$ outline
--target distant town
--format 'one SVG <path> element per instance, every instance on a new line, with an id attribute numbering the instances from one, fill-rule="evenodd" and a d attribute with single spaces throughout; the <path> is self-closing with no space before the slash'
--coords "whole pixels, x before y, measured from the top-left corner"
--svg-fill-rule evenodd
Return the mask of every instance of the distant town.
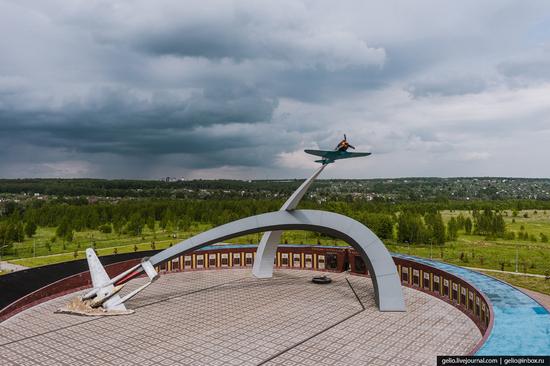
<path id="1" fill-rule="evenodd" d="M 167 177 L 157 181 L 149 180 L 56 179 L 8 179 L 0 180 L 0 202 L 36 200 L 44 200 L 67 197 L 84 197 L 90 201 L 99 200 L 117 200 L 123 198 L 149 197 L 183 199 L 255 198 L 262 199 L 281 199 L 288 196 L 303 181 L 298 179 L 284 180 L 186 180 L 182 178 Z M 371 179 L 345 180 L 319 179 L 309 192 L 308 199 L 321 202 L 328 199 L 391 202 L 449 200 L 467 201 L 472 200 L 550 200 L 550 179 L 476 177 L 470 178 L 427 178 Z"/>

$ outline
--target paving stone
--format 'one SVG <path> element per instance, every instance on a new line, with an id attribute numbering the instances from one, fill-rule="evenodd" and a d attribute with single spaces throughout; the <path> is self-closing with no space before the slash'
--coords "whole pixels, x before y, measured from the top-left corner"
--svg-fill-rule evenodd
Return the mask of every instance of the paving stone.
<path id="1" fill-rule="evenodd" d="M 248 269 L 187 272 L 164 275 L 153 285 L 127 303 L 127 307 L 136 311 L 133 315 L 91 318 L 52 313 L 77 293 L 61 297 L 33 307 L 0 324 L 0 365 L 24 364 L 29 365 L 69 364 L 74 365 L 167 365 L 172 364 L 195 365 L 256 365 L 267 360 L 269 365 L 360 365 L 434 365 L 436 354 L 464 354 L 482 337 L 472 321 L 454 307 L 419 291 L 403 288 L 409 311 L 405 313 L 380 313 L 375 306 L 372 283 L 368 278 L 339 273 L 329 274 L 333 281 L 330 285 L 317 285 L 310 282 L 316 271 L 278 270 L 272 279 L 254 279 Z M 124 291 L 130 291 L 143 283 L 144 279 L 138 279 L 128 284 Z M 347 277 L 365 307 L 364 311 L 348 284 Z"/>

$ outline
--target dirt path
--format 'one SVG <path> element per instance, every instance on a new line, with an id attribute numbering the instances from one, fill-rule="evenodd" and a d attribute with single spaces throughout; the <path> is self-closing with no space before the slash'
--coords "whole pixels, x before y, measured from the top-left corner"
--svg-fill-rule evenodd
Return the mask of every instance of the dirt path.
<path id="1" fill-rule="evenodd" d="M 482 268 L 470 267 L 463 267 L 465 268 L 477 271 L 484 272 L 491 272 L 507 274 L 514 275 L 525 276 L 541 278 L 546 278 L 546 276 L 544 275 L 538 274 L 524 273 L 520 272 L 504 271 L 499 270 Z"/>
<path id="2" fill-rule="evenodd" d="M 0 261 L 0 269 L 1 271 L 12 272 L 22 270 L 29 268 L 30 267 L 27 267 L 11 263 L 4 261 Z"/>

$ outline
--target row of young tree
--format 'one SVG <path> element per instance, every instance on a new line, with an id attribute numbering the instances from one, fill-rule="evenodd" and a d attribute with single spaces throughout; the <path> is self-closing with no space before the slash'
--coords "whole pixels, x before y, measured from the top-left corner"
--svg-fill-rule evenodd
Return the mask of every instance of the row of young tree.
<path id="1" fill-rule="evenodd" d="M 14 242 L 22 242 L 25 236 L 32 237 L 36 232 L 36 227 L 56 227 L 56 238 L 69 242 L 73 240 L 74 232 L 89 229 L 112 233 L 140 236 L 146 226 L 150 231 L 163 230 L 186 231 L 195 223 L 217 226 L 241 218 L 278 209 L 283 201 L 270 199 L 260 200 L 247 199 L 233 200 L 184 200 L 132 199 L 116 202 L 99 202 L 91 204 L 82 199 L 65 199 L 67 200 L 33 201 L 25 205 L 12 206 L 9 214 L 0 217 L 0 245 L 9 245 Z M 507 235 L 504 219 L 501 213 L 489 208 L 472 210 L 472 217 L 461 215 L 453 217 L 445 224 L 438 208 L 439 203 L 410 205 L 389 205 L 382 203 L 371 203 L 332 201 L 327 203 L 320 203 L 309 200 L 302 203 L 301 208 L 322 209 L 347 215 L 365 224 L 382 239 L 412 244 L 423 243 L 442 244 L 446 241 L 456 240 L 460 231 L 492 237 L 503 237 Z"/>
<path id="2" fill-rule="evenodd" d="M 37 226 L 33 221 L 24 223 L 21 221 L 17 221 L 12 219 L 0 223 L 0 247 L 9 247 L 15 242 L 21 242 L 27 237 L 31 237 L 35 235 L 37 228 Z"/>
<path id="3" fill-rule="evenodd" d="M 439 211 L 429 212 L 422 214 L 416 212 L 406 211 L 398 216 L 397 225 L 397 238 L 398 242 L 412 244 L 424 244 L 428 243 L 441 245 L 448 241 L 452 241 L 457 239 L 459 230 L 463 230 L 469 234 L 473 224 L 471 219 L 462 215 L 456 217 L 451 217 L 446 226 Z"/>

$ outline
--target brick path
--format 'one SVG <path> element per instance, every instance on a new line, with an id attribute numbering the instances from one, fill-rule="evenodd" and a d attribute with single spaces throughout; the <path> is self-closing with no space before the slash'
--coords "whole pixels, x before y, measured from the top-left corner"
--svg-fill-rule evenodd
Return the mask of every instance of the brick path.
<path id="1" fill-rule="evenodd" d="M 165 275 L 141 294 L 127 303 L 128 307 L 136 310 L 135 314 L 115 317 L 84 317 L 52 313 L 71 296 L 59 298 L 31 308 L 0 324 L 0 365 L 34 364 L 47 365 L 169 365 L 174 364 L 197 365 L 323 365 L 434 365 L 436 354 L 464 354 L 482 337 L 473 322 L 454 307 L 421 292 L 404 288 L 408 311 L 404 313 L 381 313 L 375 308 L 371 280 L 342 273 L 329 275 L 334 281 L 328 285 L 315 285 L 309 281 L 316 272 L 287 270 L 276 271 L 273 279 L 254 279 L 249 270 L 212 270 Z M 141 279 L 130 283 L 129 287 L 139 286 Z"/>

